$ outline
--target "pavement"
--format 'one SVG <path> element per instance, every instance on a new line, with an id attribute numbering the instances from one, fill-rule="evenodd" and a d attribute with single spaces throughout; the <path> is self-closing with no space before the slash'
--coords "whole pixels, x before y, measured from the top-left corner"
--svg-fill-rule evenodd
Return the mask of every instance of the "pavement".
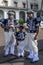
<path id="1" fill-rule="evenodd" d="M 0 65 L 42 65 L 43 63 L 43 50 L 41 51 L 39 51 L 39 58 L 40 58 L 39 62 L 35 63 L 30 63 L 30 60 L 22 57 L 23 58 L 17 58 L 16 60 L 14 56 L 10 56 L 10 55 L 6 57 L 3 56 L 4 51 L 3 50 L 4 46 L 3 46 L 1 47 L 0 48 Z"/>

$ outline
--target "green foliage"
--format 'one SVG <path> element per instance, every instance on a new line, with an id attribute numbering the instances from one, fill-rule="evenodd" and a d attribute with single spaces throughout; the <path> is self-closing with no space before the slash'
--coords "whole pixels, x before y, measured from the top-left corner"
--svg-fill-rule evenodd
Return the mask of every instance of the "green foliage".
<path id="1" fill-rule="evenodd" d="M 22 25 L 26 22 L 22 19 L 21 19 L 17 22 Z"/>

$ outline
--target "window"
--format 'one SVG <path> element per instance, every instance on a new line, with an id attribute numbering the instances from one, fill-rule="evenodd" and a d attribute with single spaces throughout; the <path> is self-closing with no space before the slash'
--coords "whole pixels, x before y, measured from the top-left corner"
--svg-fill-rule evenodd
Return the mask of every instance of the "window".
<path id="1" fill-rule="evenodd" d="M 22 18 L 25 22 L 25 12 L 24 11 L 20 11 L 19 16 L 21 20 Z"/>
<path id="2" fill-rule="evenodd" d="M 31 5 L 30 3 L 31 9 L 37 10 L 38 8 L 38 4 L 34 3 L 32 3 Z"/>
<path id="3" fill-rule="evenodd" d="M 33 9 L 33 4 L 31 4 L 31 9 Z"/>
<path id="4" fill-rule="evenodd" d="M 38 4 L 35 4 L 34 7 L 34 9 L 38 9 Z"/>

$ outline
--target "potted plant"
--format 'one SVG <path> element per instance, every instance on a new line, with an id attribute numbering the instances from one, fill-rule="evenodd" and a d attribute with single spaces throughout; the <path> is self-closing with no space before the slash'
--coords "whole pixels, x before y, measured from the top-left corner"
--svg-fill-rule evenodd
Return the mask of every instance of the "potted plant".
<path id="1" fill-rule="evenodd" d="M 26 22 L 22 19 L 21 19 L 17 22 L 21 25 L 22 25 Z"/>

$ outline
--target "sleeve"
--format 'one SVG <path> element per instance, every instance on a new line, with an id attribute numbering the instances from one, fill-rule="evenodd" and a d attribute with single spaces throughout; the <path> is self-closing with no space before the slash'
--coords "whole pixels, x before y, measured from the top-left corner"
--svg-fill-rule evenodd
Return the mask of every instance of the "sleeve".
<path id="1" fill-rule="evenodd" d="M 14 25 L 17 25 L 18 24 L 16 19 L 15 21 L 14 19 Z"/>
<path id="2" fill-rule="evenodd" d="M 2 22 L 1 27 L 4 28 L 5 24 L 5 19 L 0 22 Z"/>
<path id="3" fill-rule="evenodd" d="M 39 27 L 40 25 L 41 19 L 40 17 L 40 22 L 39 20 L 38 22 L 36 17 L 35 22 L 36 27 Z"/>
<path id="4" fill-rule="evenodd" d="M 24 33 L 23 31 L 24 37 L 26 35 L 25 31 Z"/>
<path id="5" fill-rule="evenodd" d="M 16 32 L 14 32 L 15 37 L 16 36 Z"/>
<path id="6" fill-rule="evenodd" d="M 27 26 L 30 27 L 29 23 L 29 19 L 27 19 Z"/>
<path id="7" fill-rule="evenodd" d="M 2 22 L 1 27 L 4 28 L 5 27 L 7 23 L 7 19 L 4 19 Z"/>
<path id="8" fill-rule="evenodd" d="M 28 17 L 26 23 L 29 24 L 29 20 Z"/>
<path id="9" fill-rule="evenodd" d="M 18 32 L 16 32 L 13 34 L 17 37 L 18 36 Z"/>

